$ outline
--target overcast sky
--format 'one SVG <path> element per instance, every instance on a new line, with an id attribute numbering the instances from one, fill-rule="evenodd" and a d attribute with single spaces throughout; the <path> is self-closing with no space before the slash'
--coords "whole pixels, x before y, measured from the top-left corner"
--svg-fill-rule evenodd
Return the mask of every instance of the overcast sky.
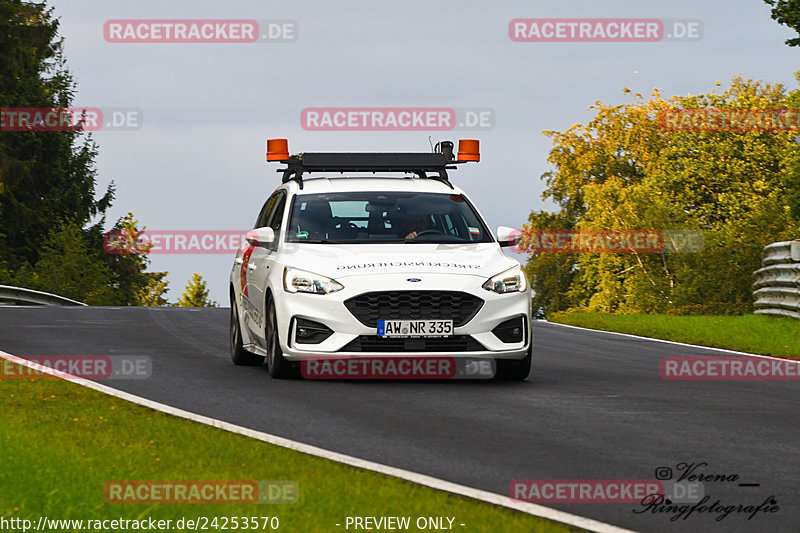
<path id="1" fill-rule="evenodd" d="M 79 84 L 75 106 L 140 109 L 143 127 L 132 131 L 98 131 L 93 136 L 98 145 L 99 191 L 113 180 L 118 190 L 107 223 L 130 211 L 150 230 L 249 230 L 264 200 L 279 183 L 274 164 L 265 164 L 264 146 L 266 138 L 287 137 L 290 151 L 429 151 L 429 139 L 480 138 L 482 162 L 454 171 L 450 177 L 474 199 L 492 226 L 522 226 L 531 210 L 552 209 L 542 198 L 541 174 L 549 169 L 546 157 L 552 145 L 542 130 L 562 131 L 593 116 L 586 108 L 598 100 L 611 104 L 631 103 L 623 88 L 646 95 L 658 87 L 664 97 L 708 92 L 737 75 L 796 87 L 793 73 L 800 68 L 800 49 L 787 47 L 783 40 L 797 35 L 770 19 L 770 8 L 760 0 L 562 1 L 444 1 L 360 2 L 163 0 L 116 1 L 49 0 L 60 20 L 68 65 Z M 703 22 L 703 39 L 687 42 L 559 43 L 513 42 L 508 35 L 508 23 L 515 18 L 628 18 L 695 19 Z M 304 131 L 299 116 L 305 107 L 436 107 L 492 109 L 496 126 L 487 130 L 431 132 L 354 132 Z M 104 22 L 114 19 L 243 19 L 296 21 L 298 36 L 291 42 L 211 44 L 201 43 L 110 43 L 103 37 Z M 233 254 L 153 255 L 151 270 L 169 270 L 169 301 L 175 301 L 193 272 L 200 272 L 208 282 L 212 298 L 227 306 L 227 282 Z"/>

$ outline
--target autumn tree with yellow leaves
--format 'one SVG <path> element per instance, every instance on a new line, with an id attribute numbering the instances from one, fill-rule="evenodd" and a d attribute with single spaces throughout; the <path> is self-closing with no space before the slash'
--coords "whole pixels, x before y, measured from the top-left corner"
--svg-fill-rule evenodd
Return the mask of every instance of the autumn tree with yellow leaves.
<path id="1" fill-rule="evenodd" d="M 548 158 L 554 169 L 542 176 L 547 186 L 543 196 L 559 205 L 557 213 L 532 212 L 525 229 L 630 230 L 634 229 L 701 230 L 704 244 L 701 251 L 690 253 L 580 253 L 576 254 L 532 253 L 526 266 L 535 293 L 533 306 L 545 313 L 576 308 L 621 313 L 654 312 L 730 314 L 752 311 L 752 272 L 760 266 L 761 248 L 768 243 L 800 237 L 800 147 L 792 140 L 800 131 L 728 131 L 706 130 L 674 131 L 664 127 L 663 115 L 666 111 L 697 109 L 800 109 L 800 89 L 788 92 L 783 85 L 734 78 L 727 89 L 694 96 L 673 96 L 665 101 L 655 89 L 648 99 L 635 93 L 632 103 L 612 106 L 597 101 L 592 107 L 596 115 L 587 125 L 577 124 L 563 132 L 545 131 L 554 143 Z"/>

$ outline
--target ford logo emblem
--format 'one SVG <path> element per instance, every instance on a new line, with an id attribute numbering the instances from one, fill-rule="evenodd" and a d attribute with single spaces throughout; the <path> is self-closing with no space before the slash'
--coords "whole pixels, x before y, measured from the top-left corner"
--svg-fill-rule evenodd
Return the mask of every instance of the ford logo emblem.
<path id="1" fill-rule="evenodd" d="M 408 278 L 407 281 L 412 282 L 421 282 L 422 280 L 418 278 Z"/>

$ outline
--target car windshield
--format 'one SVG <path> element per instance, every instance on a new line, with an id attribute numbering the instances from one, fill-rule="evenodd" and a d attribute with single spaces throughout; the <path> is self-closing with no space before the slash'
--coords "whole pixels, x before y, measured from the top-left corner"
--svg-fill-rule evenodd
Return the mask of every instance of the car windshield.
<path id="1" fill-rule="evenodd" d="M 295 196 L 289 220 L 287 240 L 291 242 L 300 242 L 334 244 L 371 243 L 461 243 L 492 242 L 492 237 L 466 198 L 459 194 L 399 192 L 337 192 L 321 194 L 304 194 Z"/>

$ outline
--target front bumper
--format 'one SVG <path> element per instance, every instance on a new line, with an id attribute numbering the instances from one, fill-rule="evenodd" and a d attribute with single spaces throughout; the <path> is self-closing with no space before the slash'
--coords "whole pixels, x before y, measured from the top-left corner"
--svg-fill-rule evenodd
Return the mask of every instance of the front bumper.
<path id="1" fill-rule="evenodd" d="M 337 280 L 346 288 L 335 293 L 323 295 L 302 293 L 288 294 L 280 288 L 274 298 L 278 320 L 279 337 L 284 357 L 291 361 L 299 361 L 306 357 L 322 356 L 337 357 L 439 357 L 444 356 L 480 359 L 521 359 L 526 356 L 531 342 L 530 329 L 530 296 L 528 291 L 505 294 L 497 294 L 480 288 L 485 279 L 477 276 L 452 274 L 427 274 L 415 276 L 422 279 L 414 284 L 408 281 L 410 274 L 381 274 L 383 275 L 352 276 Z M 377 325 L 370 327 L 360 322 L 345 305 L 346 301 L 365 292 L 398 291 L 451 291 L 467 293 L 484 300 L 480 308 L 464 325 L 455 325 L 452 338 L 412 339 L 380 339 L 376 337 Z M 305 319 L 324 325 L 333 332 L 322 342 L 311 344 L 298 342 L 296 319 Z M 492 330 L 514 317 L 520 317 L 523 329 L 522 340 L 518 342 L 503 342 Z M 398 317 L 387 316 L 381 318 L 394 319 Z"/>

